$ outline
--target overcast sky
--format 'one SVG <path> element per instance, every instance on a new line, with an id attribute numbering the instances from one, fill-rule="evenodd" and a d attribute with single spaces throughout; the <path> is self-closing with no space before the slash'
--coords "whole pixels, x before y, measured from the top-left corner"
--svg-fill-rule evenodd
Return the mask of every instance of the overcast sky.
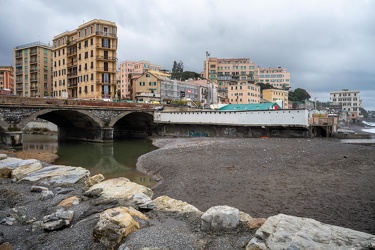
<path id="1" fill-rule="evenodd" d="M 0 65 L 13 65 L 13 47 L 36 41 L 47 43 L 52 42 L 53 37 L 66 31 L 75 30 L 81 23 L 96 19 L 104 19 L 117 23 L 119 44 L 117 57 L 120 62 L 127 60 L 147 60 L 171 70 L 174 61 L 183 61 L 185 71 L 202 72 L 206 51 L 209 51 L 212 57 L 225 58 L 248 58 L 261 67 L 285 67 L 291 74 L 291 89 L 303 88 L 320 101 L 329 101 L 329 92 L 346 88 L 360 90 L 364 109 L 375 110 L 375 0 L 181 0 L 67 0 L 61 1 L 39 0 L 1 0 L 0 11 Z"/>

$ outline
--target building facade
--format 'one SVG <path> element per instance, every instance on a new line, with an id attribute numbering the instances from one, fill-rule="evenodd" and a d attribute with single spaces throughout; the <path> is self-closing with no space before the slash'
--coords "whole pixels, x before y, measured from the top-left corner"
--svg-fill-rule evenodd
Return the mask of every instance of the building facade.
<path id="1" fill-rule="evenodd" d="M 148 61 L 127 61 L 129 60 L 120 63 L 120 79 L 119 90 L 121 94 L 121 99 L 129 99 L 131 98 L 130 94 L 130 90 L 131 86 L 130 85 L 131 81 L 130 74 L 133 73 L 142 73 L 149 70 L 152 71 L 160 71 L 162 67 L 151 63 Z"/>
<path id="2" fill-rule="evenodd" d="M 199 102 L 204 105 L 208 104 L 208 99 L 210 90 L 207 82 L 195 81 L 189 82 L 191 81 L 179 81 L 166 79 L 161 81 L 160 94 L 161 101 L 165 102 L 166 101 L 179 100 L 183 99 L 188 100 L 195 102 Z"/>
<path id="3" fill-rule="evenodd" d="M 274 88 L 287 90 L 291 88 L 290 77 L 290 73 L 285 69 L 287 68 L 278 67 L 276 68 L 256 68 L 255 72 L 255 76 L 256 82 L 265 83 L 265 84 L 269 84 L 274 87 Z"/>
<path id="4" fill-rule="evenodd" d="M 154 102 L 160 102 L 160 91 L 161 81 L 170 79 L 170 74 L 166 74 L 158 71 L 146 71 L 142 73 L 131 73 L 130 76 L 131 89 L 130 90 L 131 99 L 140 102 L 147 102 L 145 103 Z"/>
<path id="5" fill-rule="evenodd" d="M 263 93 L 263 99 L 264 99 L 270 102 L 277 102 L 280 106 L 280 107 L 284 109 L 288 109 L 289 108 L 288 95 L 288 91 L 284 90 L 276 89 L 264 89 L 262 93 Z"/>
<path id="6" fill-rule="evenodd" d="M 54 37 L 53 42 L 53 80 L 53 96 L 59 98 L 77 98 L 95 100 L 107 100 L 116 98 L 116 78 L 117 46 L 118 42 L 117 33 L 117 28 L 116 23 L 104 20 L 95 19 L 79 26 L 76 30 L 68 31 Z"/>
<path id="7" fill-rule="evenodd" d="M 13 94 L 14 92 L 14 70 L 13 66 L 0 66 L 0 93 L 9 94 Z"/>
<path id="8" fill-rule="evenodd" d="M 228 90 L 228 100 L 230 104 L 247 104 L 260 103 L 260 87 L 250 82 L 241 82 L 233 81 L 229 83 Z"/>
<path id="9" fill-rule="evenodd" d="M 356 90 L 342 89 L 344 90 L 330 92 L 330 101 L 333 105 L 337 105 L 342 107 L 342 112 L 347 112 L 351 120 L 357 120 L 360 116 L 360 110 L 362 107 L 362 101 L 360 97 L 360 91 Z"/>
<path id="10" fill-rule="evenodd" d="M 208 57 L 211 55 L 206 51 L 206 58 L 204 62 L 204 70 L 202 76 L 217 86 L 219 95 L 222 95 L 218 98 L 225 99 L 227 96 L 229 83 L 236 81 L 246 81 L 254 83 L 254 74 L 256 67 L 254 63 L 248 58 L 222 58 Z"/>
<path id="11" fill-rule="evenodd" d="M 33 97 L 52 96 L 52 49 L 49 45 L 39 42 L 35 42 L 15 47 L 14 50 L 14 64 L 15 86 L 14 94 L 18 96 L 29 97 Z"/>

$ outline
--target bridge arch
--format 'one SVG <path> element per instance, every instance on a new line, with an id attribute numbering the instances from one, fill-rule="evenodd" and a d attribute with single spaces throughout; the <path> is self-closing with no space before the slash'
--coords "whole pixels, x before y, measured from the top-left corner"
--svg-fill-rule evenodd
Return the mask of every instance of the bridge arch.
<path id="1" fill-rule="evenodd" d="M 58 109 L 59 110 L 53 109 L 43 109 L 29 116 L 24 118 L 19 124 L 20 127 L 25 127 L 27 123 L 31 122 L 37 118 L 43 119 L 53 123 L 59 127 L 66 126 L 66 122 L 70 122 L 72 126 L 78 127 L 82 127 L 82 125 L 87 125 L 91 127 L 103 127 L 103 121 L 93 115 L 89 112 L 85 110 L 80 110 Z"/>
<path id="2" fill-rule="evenodd" d="M 154 133 L 159 133 L 158 124 L 154 123 L 154 119 L 153 112 L 137 111 L 130 111 L 128 112 L 124 112 L 111 120 L 109 126 L 114 128 L 114 138 L 129 137 L 143 137 L 152 135 Z"/>

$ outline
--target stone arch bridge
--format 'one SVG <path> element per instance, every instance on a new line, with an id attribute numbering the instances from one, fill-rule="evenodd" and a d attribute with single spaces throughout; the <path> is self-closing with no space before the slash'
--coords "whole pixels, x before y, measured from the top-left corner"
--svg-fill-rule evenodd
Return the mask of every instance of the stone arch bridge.
<path id="1" fill-rule="evenodd" d="M 53 123 L 58 126 L 58 134 L 59 140 L 79 140 L 103 142 L 107 141 L 111 141 L 115 138 L 131 136 L 148 136 L 159 132 L 158 125 L 154 123 L 153 118 L 154 109 L 150 107 L 143 108 L 139 106 L 127 107 L 86 106 L 82 105 L 52 104 L 0 104 L 0 131 L 2 144 L 14 146 L 22 144 L 22 130 L 28 122 L 35 120 L 37 117 Z"/>

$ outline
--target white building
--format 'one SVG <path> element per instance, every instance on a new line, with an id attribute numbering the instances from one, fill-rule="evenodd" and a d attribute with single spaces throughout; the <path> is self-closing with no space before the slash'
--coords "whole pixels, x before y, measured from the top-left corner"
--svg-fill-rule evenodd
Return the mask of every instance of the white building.
<path id="1" fill-rule="evenodd" d="M 360 115 L 360 108 L 362 108 L 362 101 L 360 98 L 360 91 L 356 90 L 352 90 L 344 89 L 343 90 L 330 92 L 330 102 L 334 105 L 341 105 L 342 107 L 342 111 L 346 112 L 348 113 L 351 120 L 357 120 Z"/>

